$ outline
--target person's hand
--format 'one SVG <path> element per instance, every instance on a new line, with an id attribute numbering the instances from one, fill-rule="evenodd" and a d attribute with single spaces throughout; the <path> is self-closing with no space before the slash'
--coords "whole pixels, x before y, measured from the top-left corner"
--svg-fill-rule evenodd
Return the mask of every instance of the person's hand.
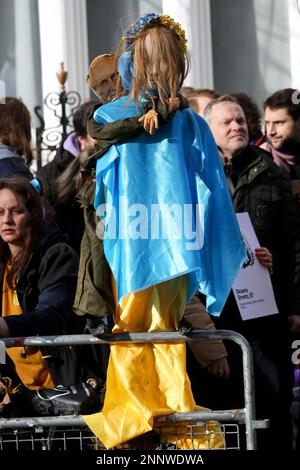
<path id="1" fill-rule="evenodd" d="M 273 259 L 272 255 L 268 249 L 264 247 L 259 247 L 255 249 L 255 254 L 257 259 L 262 266 L 267 269 L 272 270 L 273 263 Z"/>
<path id="2" fill-rule="evenodd" d="M 290 315 L 288 318 L 289 325 L 290 331 L 293 334 L 300 334 L 300 315 Z"/>
<path id="3" fill-rule="evenodd" d="M 230 375 L 230 370 L 226 357 L 223 357 L 223 358 L 212 361 L 210 363 L 207 368 L 208 372 L 213 375 L 222 378 L 228 379 Z"/>
<path id="4" fill-rule="evenodd" d="M 151 109 L 144 115 L 139 118 L 138 121 L 141 122 L 146 132 L 148 132 L 152 136 L 159 127 L 158 118 L 158 113 L 153 109 Z"/>
<path id="5" fill-rule="evenodd" d="M 92 388 L 95 389 L 97 388 L 97 380 L 94 378 L 88 378 L 86 381 L 87 384 L 91 385 Z"/>

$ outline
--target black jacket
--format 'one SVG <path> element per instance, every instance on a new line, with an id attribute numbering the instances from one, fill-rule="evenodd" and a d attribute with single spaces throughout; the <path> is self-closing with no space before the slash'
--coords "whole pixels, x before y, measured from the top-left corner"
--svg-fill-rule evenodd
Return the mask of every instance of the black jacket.
<path id="1" fill-rule="evenodd" d="M 83 329 L 79 319 L 74 313 L 72 308 L 76 287 L 78 264 L 78 257 L 71 247 L 65 243 L 63 238 L 54 225 L 43 225 L 39 246 L 35 249 L 17 283 L 17 294 L 23 313 L 22 315 L 4 317 L 13 337 L 71 334 L 81 333 Z M 70 347 L 42 347 L 42 354 L 49 357 L 47 363 L 51 376 L 55 384 L 71 385 L 81 381 L 82 369 L 78 359 L 76 348 Z M 2 302 L 2 281 L 1 283 L 0 302 Z"/>
<path id="2" fill-rule="evenodd" d="M 242 322 L 232 290 L 220 317 L 214 320 L 218 329 L 231 329 L 239 332 L 250 341 L 254 340 L 263 343 L 270 351 L 279 352 L 278 342 L 284 344 L 284 334 L 288 340 L 288 333 L 287 316 L 300 313 L 300 215 L 292 193 L 290 182 L 283 175 L 274 163 L 270 154 L 259 148 L 248 146 L 242 154 L 232 160 L 231 174 L 228 178 L 232 191 L 233 204 L 236 212 L 248 212 L 260 245 L 268 248 L 273 256 L 273 273 L 271 277 L 275 296 L 280 315 L 267 316 Z"/>
<path id="3" fill-rule="evenodd" d="M 231 292 L 220 317 L 215 320 L 216 328 L 234 330 L 246 337 L 251 346 L 253 356 L 255 383 L 255 401 L 257 418 L 270 418 L 270 431 L 258 434 L 260 448 L 272 448 L 276 445 L 289 446 L 289 409 L 292 378 L 291 341 L 288 326 L 288 315 L 300 313 L 299 293 L 300 289 L 300 242 L 299 213 L 291 190 L 291 186 L 274 163 L 270 155 L 261 149 L 248 146 L 242 154 L 232 160 L 232 171 L 229 179 L 233 183 L 232 198 L 236 212 L 248 212 L 260 245 L 268 248 L 273 256 L 273 270 L 272 281 L 279 314 L 242 321 L 233 293 Z M 221 409 L 240 408 L 243 404 L 243 379 L 240 350 L 234 343 L 228 341 L 226 345 L 231 373 L 230 378 L 222 383 L 222 393 L 218 398 L 217 406 Z M 285 429 L 284 436 L 281 429 Z"/>
<path id="4" fill-rule="evenodd" d="M 273 255 L 273 273 L 272 280 L 276 298 L 280 312 L 286 315 L 300 314 L 300 214 L 294 198 L 289 180 L 283 176 L 280 170 L 274 163 L 270 154 L 259 148 L 248 146 L 233 164 L 233 171 L 237 170 L 238 163 L 249 160 L 238 176 L 233 196 L 233 201 L 236 212 L 248 212 L 258 239 L 261 245 L 267 247 Z"/>

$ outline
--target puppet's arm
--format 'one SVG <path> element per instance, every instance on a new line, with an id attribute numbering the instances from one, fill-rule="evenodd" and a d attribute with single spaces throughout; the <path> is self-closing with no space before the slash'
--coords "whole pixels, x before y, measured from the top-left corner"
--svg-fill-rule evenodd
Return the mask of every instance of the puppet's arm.
<path id="1" fill-rule="evenodd" d="M 96 140 L 95 147 L 95 153 L 86 157 L 82 163 L 83 169 L 90 169 L 95 167 L 97 159 L 101 157 L 108 149 L 112 145 L 127 142 L 144 129 L 152 135 L 161 123 L 171 120 L 177 109 L 182 109 L 188 107 L 188 103 L 183 96 L 178 94 L 174 100 L 169 99 L 169 106 L 167 107 L 159 101 L 156 104 L 151 101 L 144 103 L 142 106 L 145 113 L 142 117 L 138 116 L 128 118 L 117 121 L 111 123 L 101 124 L 97 122 L 90 116 L 87 126 L 87 133 Z"/>

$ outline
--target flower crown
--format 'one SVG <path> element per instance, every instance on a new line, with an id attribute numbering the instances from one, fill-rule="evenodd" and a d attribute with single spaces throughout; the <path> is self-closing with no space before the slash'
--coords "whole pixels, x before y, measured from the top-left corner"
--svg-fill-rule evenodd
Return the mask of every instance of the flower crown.
<path id="1" fill-rule="evenodd" d="M 170 29 L 177 35 L 179 42 L 180 47 L 183 52 L 186 52 L 187 48 L 187 41 L 185 33 L 180 24 L 176 22 L 168 15 L 158 15 L 154 13 L 148 13 L 142 17 L 134 23 L 130 25 L 129 29 L 125 32 L 122 38 L 125 42 L 125 48 L 129 48 L 133 43 L 133 39 L 129 38 L 138 34 L 148 26 L 155 24 L 160 24 Z"/>

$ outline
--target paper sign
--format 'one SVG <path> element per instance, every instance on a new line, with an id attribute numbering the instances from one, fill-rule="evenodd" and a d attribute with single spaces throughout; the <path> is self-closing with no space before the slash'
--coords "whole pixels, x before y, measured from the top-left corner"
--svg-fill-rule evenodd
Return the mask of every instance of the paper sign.
<path id="1" fill-rule="evenodd" d="M 269 273 L 267 269 L 261 266 L 255 255 L 255 249 L 260 246 L 255 233 L 248 212 L 236 214 L 245 245 L 247 254 L 247 258 L 232 287 L 241 316 L 243 320 L 247 320 L 275 314 L 278 314 L 278 309 L 275 300 L 273 290 Z"/>

